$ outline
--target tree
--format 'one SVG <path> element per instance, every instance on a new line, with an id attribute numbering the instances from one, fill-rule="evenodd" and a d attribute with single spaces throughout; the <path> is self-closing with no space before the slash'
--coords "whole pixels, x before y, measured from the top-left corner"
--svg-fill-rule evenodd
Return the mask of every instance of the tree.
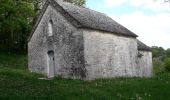
<path id="1" fill-rule="evenodd" d="M 40 11 L 43 7 L 45 3 L 47 0 L 29 0 L 29 4 L 30 2 L 33 6 L 33 8 L 35 15 L 32 22 L 33 26 L 35 24 L 38 17 Z"/>
<path id="2" fill-rule="evenodd" d="M 166 50 L 166 53 L 167 57 L 170 57 L 170 48 Z"/>
<path id="3" fill-rule="evenodd" d="M 31 0 L 29 1 L 33 4 L 34 8 L 33 6 L 34 10 L 34 13 L 35 11 L 36 15 L 33 20 L 33 23 L 34 25 L 37 19 L 37 17 L 40 11 L 47 0 Z M 76 5 L 83 6 L 86 4 L 86 0 L 62 0 L 64 1 L 72 3 Z"/>
<path id="4" fill-rule="evenodd" d="M 42 8 L 46 1 L 47 0 L 31 0 L 30 3 L 32 3 L 34 7 L 32 8 L 34 8 L 34 12 L 38 13 Z"/>
<path id="5" fill-rule="evenodd" d="M 166 71 L 170 72 L 170 58 L 167 58 L 167 60 L 166 58 L 164 62 Z"/>
<path id="6" fill-rule="evenodd" d="M 8 50 L 8 52 L 15 51 L 15 50 L 19 51 L 23 51 L 27 49 L 26 48 L 27 42 L 26 41 L 28 36 L 30 32 L 32 27 L 36 20 L 40 10 L 41 10 L 46 0 L 0 0 L 0 50 Z M 81 5 L 85 5 L 85 1 L 87 0 L 63 0 L 69 2 L 70 2 L 74 4 Z"/>
<path id="7" fill-rule="evenodd" d="M 63 0 L 71 3 L 72 3 L 76 5 L 82 6 L 86 4 L 86 0 Z"/>
<path id="8" fill-rule="evenodd" d="M 44 4 L 47 0 L 30 0 L 30 1 L 33 5 L 34 6 L 34 10 L 35 12 L 39 12 L 39 10 L 41 10 Z M 72 3 L 76 5 L 82 6 L 86 4 L 86 0 L 62 0 L 64 1 Z"/>
<path id="9" fill-rule="evenodd" d="M 33 9 L 32 4 L 28 3 L 28 1 L 26 0 L 0 0 L 0 46 L 1 44 L 0 49 L 8 48 L 9 53 L 10 52 L 16 50 L 24 50 L 26 46 L 26 39 L 30 30 L 32 26 L 31 27 L 31 22 L 34 15 L 34 13 Z"/>
<path id="10" fill-rule="evenodd" d="M 156 58 L 162 60 L 166 57 L 166 53 L 164 49 L 161 47 L 153 46 L 152 49 L 153 58 Z"/>
<path id="11" fill-rule="evenodd" d="M 154 74 L 159 74 L 165 71 L 165 69 L 164 62 L 160 60 L 153 60 L 153 68 Z"/>

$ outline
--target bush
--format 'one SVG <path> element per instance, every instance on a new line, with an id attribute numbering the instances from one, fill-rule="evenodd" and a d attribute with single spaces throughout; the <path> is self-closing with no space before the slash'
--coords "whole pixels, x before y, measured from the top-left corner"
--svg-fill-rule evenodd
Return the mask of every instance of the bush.
<path id="1" fill-rule="evenodd" d="M 159 60 L 153 60 L 153 70 L 155 75 L 156 73 L 156 75 L 164 72 L 165 70 L 164 62 Z"/>
<path id="2" fill-rule="evenodd" d="M 164 62 L 166 71 L 170 72 L 170 58 L 167 58 L 167 60 L 166 58 Z"/>

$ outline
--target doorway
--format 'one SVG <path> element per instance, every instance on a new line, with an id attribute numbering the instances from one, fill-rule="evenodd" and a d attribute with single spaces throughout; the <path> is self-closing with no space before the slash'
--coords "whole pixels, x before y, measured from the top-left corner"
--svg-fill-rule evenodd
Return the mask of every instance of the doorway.
<path id="1" fill-rule="evenodd" d="M 47 73 L 49 78 L 51 78 L 55 76 L 55 62 L 54 55 L 54 51 L 48 51 L 47 55 L 48 54 L 47 64 L 48 63 L 47 71 L 49 71 Z"/>

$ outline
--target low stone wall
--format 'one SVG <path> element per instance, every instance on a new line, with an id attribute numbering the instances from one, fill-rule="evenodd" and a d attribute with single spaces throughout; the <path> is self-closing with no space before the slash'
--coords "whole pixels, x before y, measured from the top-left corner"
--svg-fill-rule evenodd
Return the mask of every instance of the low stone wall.
<path id="1" fill-rule="evenodd" d="M 141 51 L 140 49 L 139 54 L 141 56 L 138 56 L 137 61 L 137 65 L 139 69 L 139 73 L 138 71 L 140 77 L 151 77 L 153 73 L 151 72 L 153 71 L 152 64 L 152 52 L 150 51 Z"/>

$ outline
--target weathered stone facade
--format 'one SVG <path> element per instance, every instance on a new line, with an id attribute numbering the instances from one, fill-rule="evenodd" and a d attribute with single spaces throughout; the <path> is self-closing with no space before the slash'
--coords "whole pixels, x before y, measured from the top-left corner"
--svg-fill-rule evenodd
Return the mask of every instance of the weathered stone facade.
<path id="1" fill-rule="evenodd" d="M 142 77 L 151 77 L 152 75 L 153 68 L 152 67 L 152 53 L 147 51 L 139 50 L 139 52 L 141 55 L 142 56 L 138 56 L 137 61 L 137 65 L 139 68 L 138 72 L 139 70 L 139 76 Z"/>
<path id="2" fill-rule="evenodd" d="M 98 78 L 116 77 L 121 76 L 127 76 L 131 77 L 132 76 L 136 76 L 137 74 L 136 55 L 137 57 L 137 43 L 135 38 L 132 38 L 114 35 L 110 33 L 91 30 L 85 30 L 83 31 L 84 39 L 84 48 L 85 63 L 88 74 L 89 79 Z"/>
<path id="3" fill-rule="evenodd" d="M 51 6 L 48 6 L 48 7 L 42 18 L 42 19 L 28 44 L 29 69 L 34 72 L 38 72 L 47 74 L 47 55 L 48 51 L 54 51 L 55 53 L 55 71 L 56 75 L 59 75 L 67 78 L 71 77 L 72 78 L 81 78 L 85 77 L 84 61 L 83 56 L 84 58 L 83 48 L 84 50 L 83 43 L 83 37 L 82 32 L 80 32 L 72 25 L 59 13 Z M 48 37 L 48 25 L 49 19 L 53 21 L 54 25 L 53 24 L 53 29 L 54 33 L 53 36 Z"/>
<path id="4" fill-rule="evenodd" d="M 81 79 L 90 80 L 98 78 L 124 77 L 134 77 L 139 76 L 143 77 L 144 76 L 148 77 L 152 75 L 152 59 L 151 52 L 149 51 L 138 51 L 138 46 L 137 40 L 135 35 L 130 36 L 131 32 L 126 35 L 118 34 L 119 30 L 114 32 L 116 33 L 83 27 L 79 28 L 81 24 L 68 14 L 64 9 L 53 0 L 49 0 L 49 2 L 47 1 L 37 22 L 29 39 L 28 46 L 28 64 L 29 70 L 33 72 L 42 73 L 48 76 L 49 72 L 49 61 L 48 52 L 54 52 L 54 72 L 55 76 L 60 76 L 64 78 Z M 48 24 L 51 20 L 53 24 L 53 35 L 48 37 Z M 144 55 L 142 57 L 138 57 L 138 52 L 140 52 Z M 123 32 L 129 32 L 125 28 Z"/>

